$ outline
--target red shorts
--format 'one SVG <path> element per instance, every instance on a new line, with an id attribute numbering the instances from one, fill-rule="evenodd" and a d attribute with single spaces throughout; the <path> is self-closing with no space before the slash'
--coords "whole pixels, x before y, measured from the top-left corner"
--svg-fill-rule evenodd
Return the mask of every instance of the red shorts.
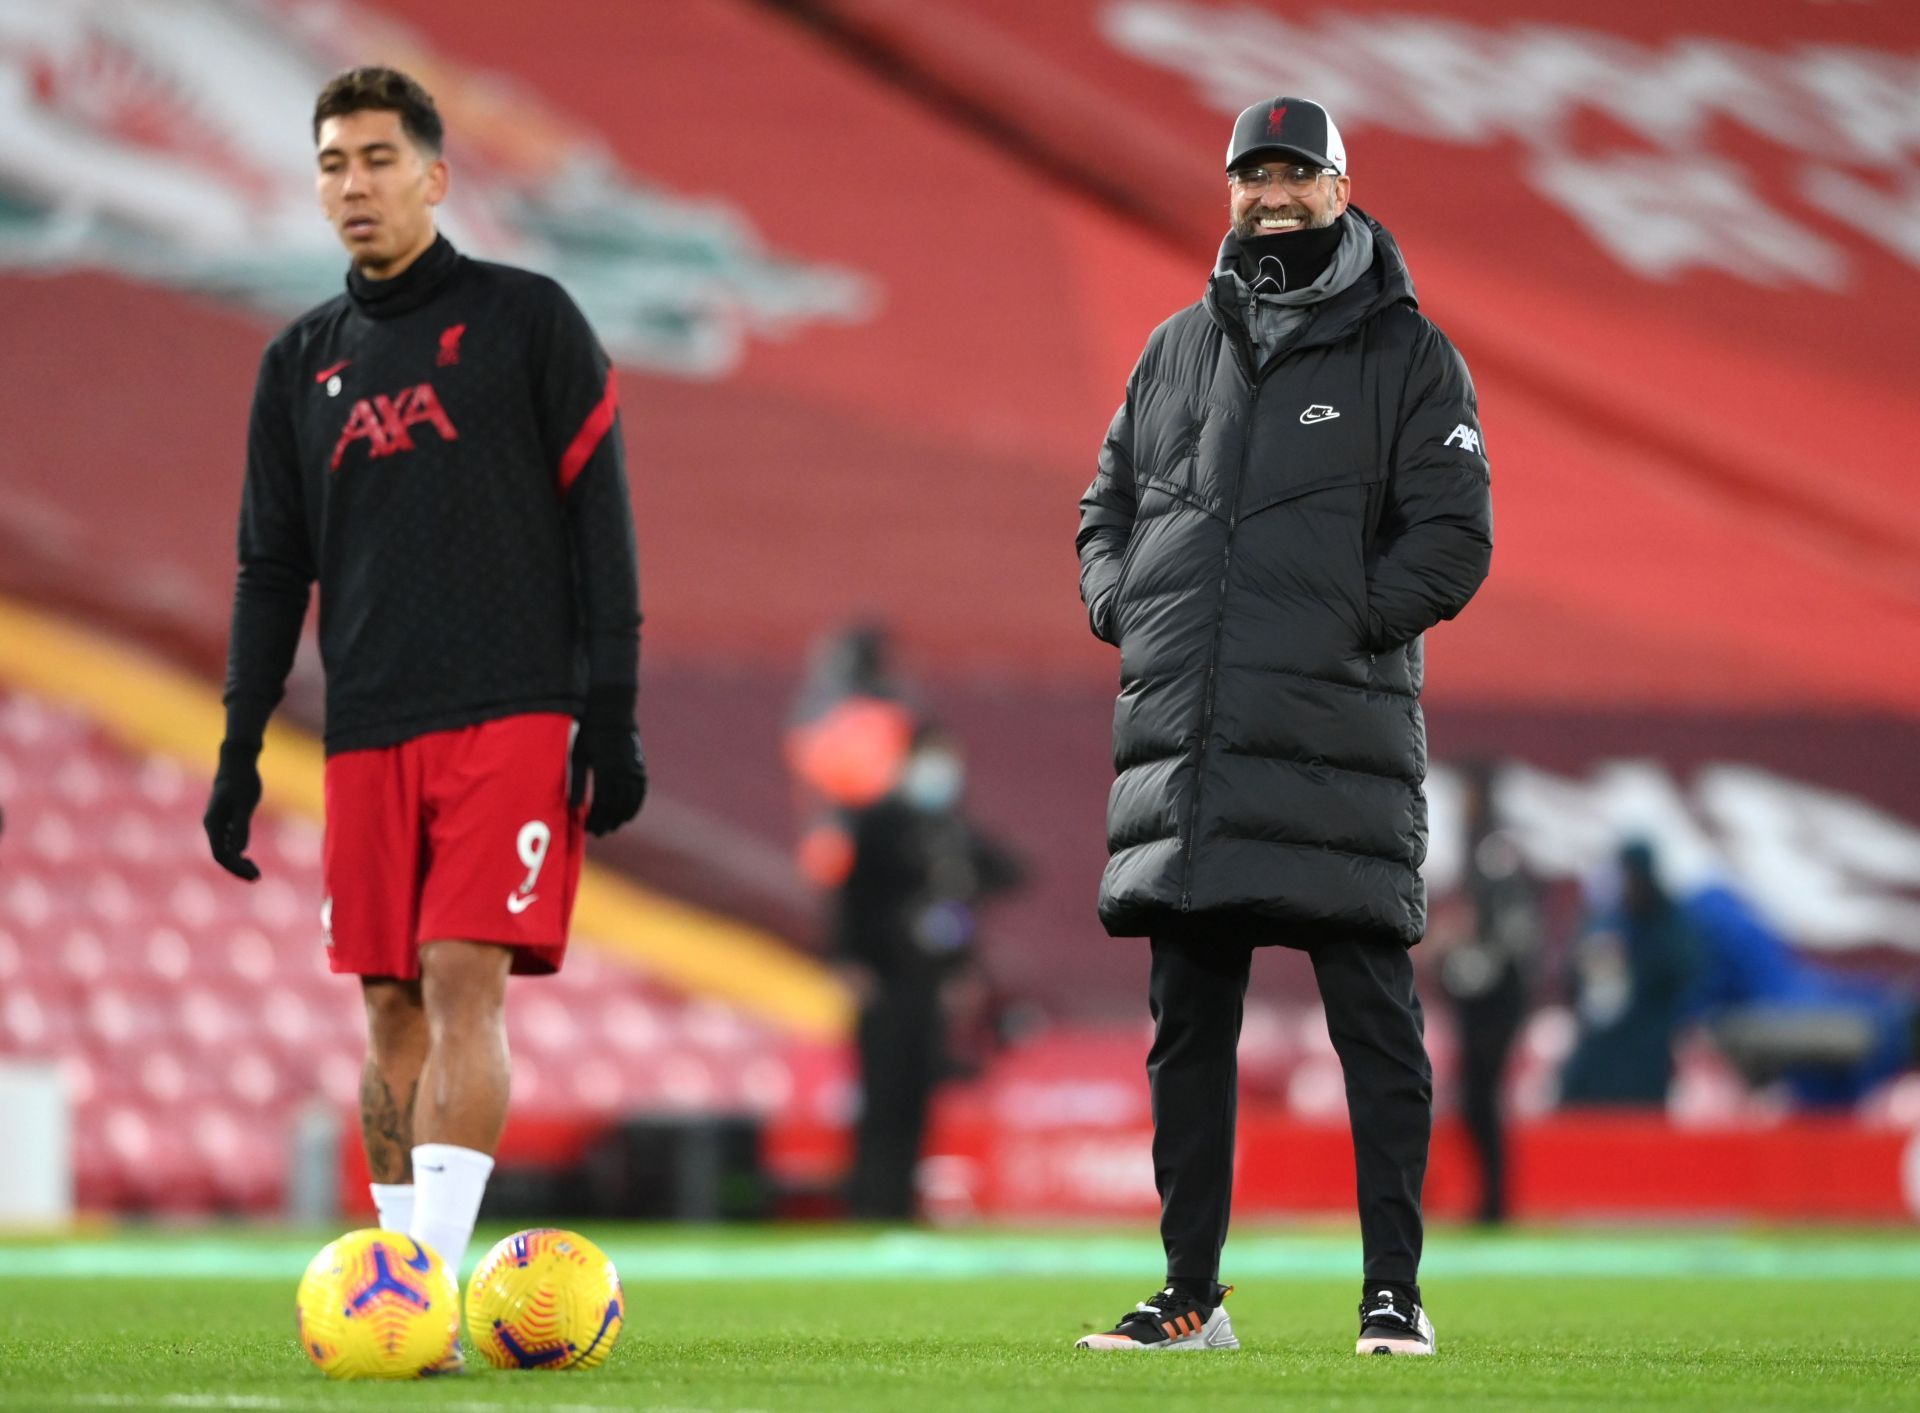
<path id="1" fill-rule="evenodd" d="M 514 716 L 418 737 L 393 747 L 342 752 L 326 761 L 324 867 L 329 961 L 332 971 L 408 979 L 418 977 L 421 942 L 454 939 L 504 944 L 516 949 L 512 969 L 515 973 L 553 973 L 562 962 L 584 851 L 584 811 L 568 808 L 569 756 L 574 721 L 566 715 L 541 713 Z"/>

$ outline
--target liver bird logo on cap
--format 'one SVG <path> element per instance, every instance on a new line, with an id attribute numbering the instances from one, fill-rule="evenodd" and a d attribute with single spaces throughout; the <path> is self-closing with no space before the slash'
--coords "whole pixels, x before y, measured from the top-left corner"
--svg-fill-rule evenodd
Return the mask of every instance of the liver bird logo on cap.
<path id="1" fill-rule="evenodd" d="M 1278 136 L 1282 130 L 1284 117 L 1288 109 L 1287 105 L 1280 104 L 1271 109 L 1268 116 L 1267 131 L 1269 136 Z"/>

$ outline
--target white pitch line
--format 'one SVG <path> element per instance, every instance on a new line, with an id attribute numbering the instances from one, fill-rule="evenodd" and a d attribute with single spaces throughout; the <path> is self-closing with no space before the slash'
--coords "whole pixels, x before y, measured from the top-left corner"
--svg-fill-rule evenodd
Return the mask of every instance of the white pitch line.
<path id="1" fill-rule="evenodd" d="M 63 1406 L 199 1408 L 250 1410 L 284 1409 L 298 1406 L 275 1397 L 252 1395 L 194 1395 L 186 1394 L 145 1396 L 110 1394 L 78 1394 L 57 1401 Z"/>

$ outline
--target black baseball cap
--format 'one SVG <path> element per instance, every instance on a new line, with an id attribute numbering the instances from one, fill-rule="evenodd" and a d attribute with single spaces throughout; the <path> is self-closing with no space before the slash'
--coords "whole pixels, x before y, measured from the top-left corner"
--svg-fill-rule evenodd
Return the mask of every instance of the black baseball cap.
<path id="1" fill-rule="evenodd" d="M 1305 98 L 1281 96 L 1248 107 L 1236 118 L 1225 166 L 1230 171 L 1264 152 L 1275 151 L 1297 154 L 1311 164 L 1330 168 L 1343 176 L 1347 172 L 1345 145 L 1329 113 L 1321 104 Z"/>

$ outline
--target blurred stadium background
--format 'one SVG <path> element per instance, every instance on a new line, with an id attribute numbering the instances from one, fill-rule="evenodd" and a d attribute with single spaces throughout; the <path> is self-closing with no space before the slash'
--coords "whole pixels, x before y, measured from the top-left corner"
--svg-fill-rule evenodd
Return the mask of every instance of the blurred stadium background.
<path id="1" fill-rule="evenodd" d="M 456 181 L 443 226 L 465 250 L 548 270 L 572 289 L 619 361 L 646 607 L 641 715 L 656 785 L 640 824 L 596 849 L 566 972 L 513 990 L 515 1104 L 492 1211 L 595 1207 L 640 1216 L 831 1215 L 856 1097 L 844 992 L 819 958 L 823 901 L 795 864 L 800 827 L 781 737 L 813 644 L 852 620 L 885 621 L 916 694 L 968 750 L 970 812 L 1027 859 L 1028 886 L 986 914 L 982 950 L 1011 1023 L 975 1075 L 942 1091 L 920 1179 L 935 1219 L 1143 1218 L 1155 1209 L 1146 1146 L 1144 946 L 1104 939 L 1094 918 L 1114 665 L 1075 600 L 1074 507 L 1136 351 L 1156 322 L 1197 296 L 1224 223 L 1219 157 L 1233 112 L 1278 91 L 1323 98 L 1346 131 L 1358 201 L 1399 235 L 1426 305 L 1475 370 L 1495 473 L 1499 548 L 1485 591 L 1429 644 L 1436 916 L 1455 906 L 1466 862 L 1457 763 L 1499 759 L 1510 827 L 1549 900 L 1530 1013 L 1511 1067 L 1515 1216 L 1909 1221 L 1920 1208 L 1920 1087 L 1909 1051 L 1842 1102 L 1810 1112 L 1781 1084 L 1750 1084 L 1702 1029 L 1687 1030 L 1665 1108 L 1596 1114 L 1557 1108 L 1555 1079 L 1578 1027 L 1568 982 L 1593 880 L 1626 837 L 1722 871 L 1797 956 L 1901 998 L 1920 978 L 1920 103 L 1920 10 L 1898 1 L 1348 0 L 1342 4 L 1173 0 L 544 0 L 0 0 L 0 1087 L 0 1225 L 86 1213 L 319 1217 L 364 1207 L 353 1106 L 362 1046 L 356 989 L 324 972 L 319 933 L 318 664 L 307 645 L 269 755 L 257 888 L 238 886 L 208 861 L 198 820 L 214 759 L 246 405 L 260 348 L 280 322 L 336 289 L 344 261 L 312 205 L 305 126 L 313 92 L 338 67 L 377 60 L 415 72 L 442 103 Z M 1239 1219 L 1350 1213 L 1352 1178 L 1339 1073 L 1297 957 L 1260 965 L 1244 1045 Z M 1455 1119 L 1451 1014 L 1429 1000 L 1442 1120 L 1427 1192 L 1436 1217 L 1469 1213 L 1474 1171 Z"/>

